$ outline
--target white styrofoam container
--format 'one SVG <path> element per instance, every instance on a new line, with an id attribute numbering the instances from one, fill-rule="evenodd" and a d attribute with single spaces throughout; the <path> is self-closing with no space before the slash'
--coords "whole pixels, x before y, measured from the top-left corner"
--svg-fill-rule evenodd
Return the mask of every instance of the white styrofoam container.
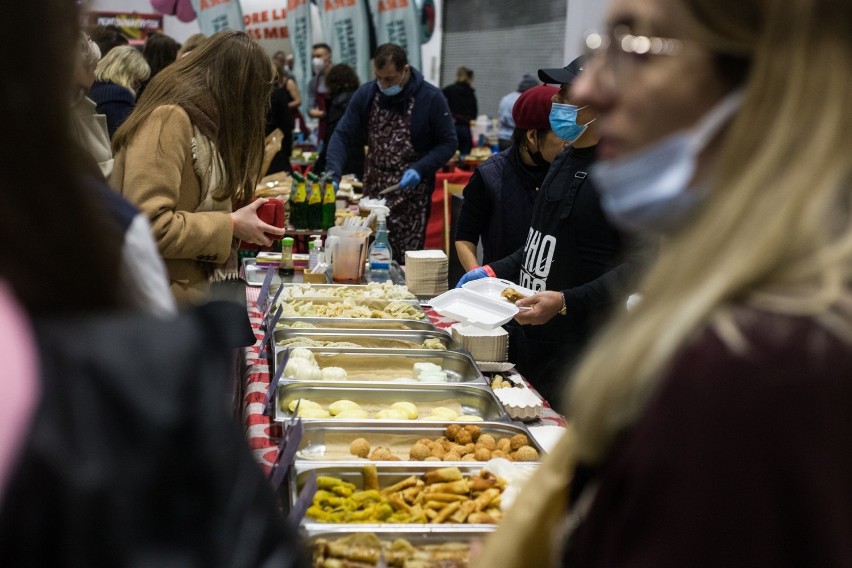
<path id="1" fill-rule="evenodd" d="M 510 281 L 498 278 L 488 277 L 467 282 L 461 286 L 462 288 L 486 297 L 489 299 L 504 303 L 510 303 L 500 295 L 507 288 L 511 288 L 520 294 L 526 297 L 533 295 L 535 291 L 520 286 Z"/>
<path id="2" fill-rule="evenodd" d="M 519 311 L 518 307 L 502 298 L 498 300 L 491 299 L 487 296 L 462 288 L 457 288 L 448 291 L 432 299 L 429 303 L 434 310 L 445 317 L 451 318 L 463 323 L 487 329 L 493 329 L 510 321 Z"/>

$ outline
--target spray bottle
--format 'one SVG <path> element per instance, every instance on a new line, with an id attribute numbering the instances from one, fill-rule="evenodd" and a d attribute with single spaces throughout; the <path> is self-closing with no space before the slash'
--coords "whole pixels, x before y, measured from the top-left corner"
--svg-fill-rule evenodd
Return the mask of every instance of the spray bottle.
<path id="1" fill-rule="evenodd" d="M 390 274 L 390 267 L 392 259 L 392 250 L 389 243 L 386 222 L 386 218 L 389 213 L 389 208 L 382 206 L 372 208 L 377 218 L 377 228 L 375 238 L 369 250 L 368 261 L 369 259 L 369 271 L 370 281 L 379 282 L 383 282 L 389 278 Z"/>

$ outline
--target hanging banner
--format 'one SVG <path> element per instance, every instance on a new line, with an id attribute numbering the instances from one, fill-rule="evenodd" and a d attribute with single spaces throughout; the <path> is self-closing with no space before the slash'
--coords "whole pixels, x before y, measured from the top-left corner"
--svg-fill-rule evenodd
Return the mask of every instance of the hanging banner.
<path id="1" fill-rule="evenodd" d="M 355 70 L 362 82 L 368 81 L 372 75 L 372 71 L 370 67 L 369 25 L 366 0 L 319 0 L 318 4 L 326 42 L 332 47 L 332 59 L 334 63 L 345 63 Z"/>
<path id="2" fill-rule="evenodd" d="M 209 36 L 219 31 L 226 30 L 245 31 L 241 7 L 238 0 L 192 0 L 192 5 L 198 17 L 198 22 L 201 33 Z"/>
<path id="3" fill-rule="evenodd" d="M 370 7 L 376 34 L 377 44 L 392 43 L 401 46 L 406 52 L 410 64 L 417 69 L 421 69 L 420 29 L 419 14 L 414 0 L 370 0 Z"/>
<path id="4" fill-rule="evenodd" d="M 120 28 L 122 34 L 129 39 L 130 45 L 143 45 L 148 35 L 154 32 L 163 32 L 163 15 L 158 13 L 144 13 L 112 12 L 95 11 L 88 13 L 88 23 L 92 26 L 115 26 Z"/>
<path id="5" fill-rule="evenodd" d="M 292 72 L 299 88 L 302 100 L 302 112 L 307 113 L 308 85 L 311 78 L 311 70 L 312 48 L 313 43 L 310 0 L 287 0 L 287 18 L 286 22 L 294 60 Z"/>
<path id="6" fill-rule="evenodd" d="M 287 16 L 287 0 L 240 0 L 245 30 L 271 56 L 278 51 L 292 52 L 286 20 Z"/>

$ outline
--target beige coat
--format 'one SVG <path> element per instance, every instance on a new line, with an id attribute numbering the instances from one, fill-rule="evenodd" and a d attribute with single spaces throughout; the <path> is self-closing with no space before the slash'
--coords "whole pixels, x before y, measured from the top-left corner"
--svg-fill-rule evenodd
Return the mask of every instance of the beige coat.
<path id="1" fill-rule="evenodd" d="M 130 142 L 116 155 L 111 184 L 149 217 L 155 240 L 165 261 L 172 292 L 180 304 L 199 303 L 206 299 L 208 288 L 208 275 L 213 264 L 223 264 L 231 252 L 233 232 L 230 200 L 215 202 L 215 211 L 196 212 L 206 197 L 208 188 L 203 187 L 193 163 L 193 127 L 188 114 L 178 106 L 166 105 L 155 109 Z"/>

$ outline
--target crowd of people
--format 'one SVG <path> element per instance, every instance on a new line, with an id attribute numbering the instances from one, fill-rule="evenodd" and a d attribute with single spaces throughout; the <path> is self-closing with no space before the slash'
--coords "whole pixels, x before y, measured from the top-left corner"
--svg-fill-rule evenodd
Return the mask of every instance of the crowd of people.
<path id="1" fill-rule="evenodd" d="M 511 360 L 538 391 L 565 413 L 569 426 L 472 562 L 477 567 L 577 566 L 852 566 L 852 246 L 852 73 L 852 5 L 821 0 L 609 0 L 605 30 L 586 35 L 583 54 L 564 67 L 539 69 L 501 102 L 501 150 L 478 167 L 467 185 L 455 245 L 467 271 L 458 285 L 489 276 L 509 280 L 529 291 L 509 328 Z M 9 566 L 88 565 L 305 566 L 297 530 L 287 524 L 228 409 L 234 349 L 254 342 L 243 307 L 210 301 L 209 286 L 233 273 L 240 241 L 267 246 L 284 231 L 259 220 L 255 195 L 269 126 L 292 132 L 300 101 L 284 52 L 271 57 L 245 33 L 227 30 L 179 44 L 162 33 L 150 36 L 141 54 L 109 28 L 82 35 L 77 2 L 47 0 L 6 7 L 16 25 L 3 34 L 0 138 L 15 152 L 0 153 L 0 350 L 7 396 L 0 400 L 0 550 Z M 463 144 L 476 108 L 472 71 L 465 66 L 444 91 L 426 81 L 398 44 L 378 45 L 373 57 L 374 80 L 361 83 L 350 67 L 334 64 L 330 46 L 316 44 L 307 109 L 321 125 L 325 167 L 335 182 L 363 162 L 364 195 L 385 197 L 394 258 L 422 247 L 435 174 Z M 32 259 L 34 233 L 53 237 L 49 267 Z M 46 30 L 38 50 L 20 50 L 36 25 Z"/>

